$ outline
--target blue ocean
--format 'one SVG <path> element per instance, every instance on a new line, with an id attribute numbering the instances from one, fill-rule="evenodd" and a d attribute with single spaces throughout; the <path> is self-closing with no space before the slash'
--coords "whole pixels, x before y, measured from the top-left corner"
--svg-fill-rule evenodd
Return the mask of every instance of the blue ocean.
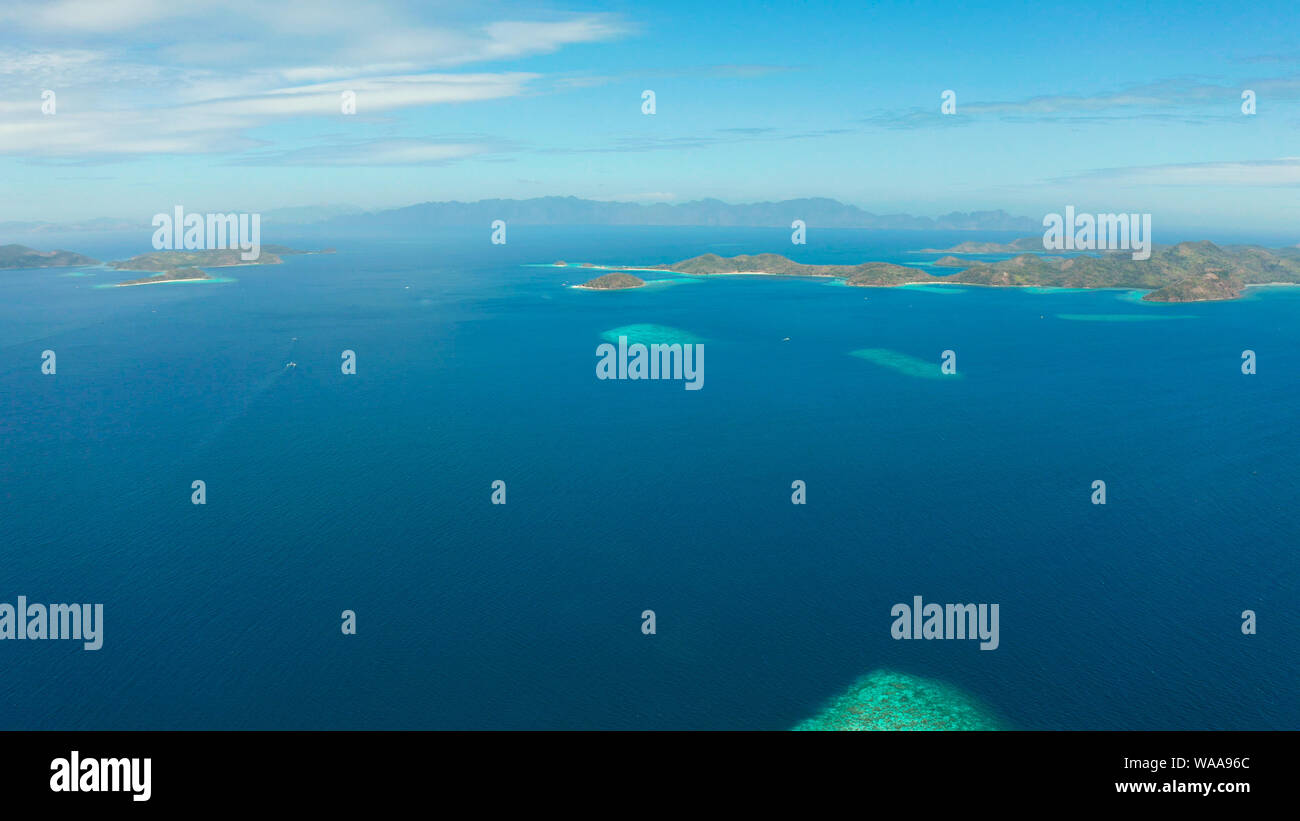
<path id="1" fill-rule="evenodd" d="M 1300 530 L 1300 288 L 1261 288 L 1232 303 L 1149 304 L 1127 291 L 1050 291 L 956 287 L 850 288 L 832 281 L 760 277 L 673 278 L 623 292 L 573 290 L 593 273 L 550 263 L 659 264 L 703 254 L 780 253 L 808 263 L 929 262 L 939 255 L 913 253 L 972 238 L 958 232 L 815 231 L 792 247 L 788 230 L 735 228 L 563 228 L 510 225 L 507 245 L 491 245 L 488 230 L 442 229 L 400 238 L 265 234 L 263 241 L 338 251 L 217 272 L 233 281 L 102 288 L 127 277 L 106 268 L 0 271 L 0 602 L 103 602 L 103 649 L 87 652 L 78 641 L 0 641 L 0 729 L 789 729 L 877 670 L 943 683 L 1017 729 L 1300 729 L 1300 629 L 1296 540 Z M 703 390 L 685 390 L 682 381 L 597 380 L 596 349 L 608 331 L 646 324 L 685 332 L 706 348 Z M 1001 643 L 893 639 L 891 607 L 917 596 L 928 602 L 998 603 Z M 107 260 L 149 251 L 146 237 L 94 236 L 51 244 Z M 890 361 L 939 363 L 945 349 L 956 353 L 954 378 L 931 378 Z M 1242 351 L 1257 352 L 1258 374 L 1242 374 Z M 40 372 L 45 349 L 57 352 L 57 375 Z M 191 504 L 192 481 L 206 482 L 206 505 Z M 340 372 L 343 350 L 356 352 L 356 375 Z M 493 481 L 506 482 L 507 504 L 491 504 Z M 806 483 L 807 504 L 790 503 L 795 480 Z M 356 635 L 341 632 L 343 610 L 356 613 Z M 1242 634 L 1244 610 L 1257 613 L 1257 633 Z M 1094 480 L 1106 482 L 1106 505 L 1092 504 Z M 643 611 L 655 611 L 656 633 L 642 633 Z"/>

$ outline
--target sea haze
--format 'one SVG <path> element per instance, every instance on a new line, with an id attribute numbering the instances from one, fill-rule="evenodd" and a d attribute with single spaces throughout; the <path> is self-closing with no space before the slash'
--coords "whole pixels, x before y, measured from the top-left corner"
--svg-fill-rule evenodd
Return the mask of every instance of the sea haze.
<path id="1" fill-rule="evenodd" d="M 6 729 L 365 728 L 789 728 L 811 717 L 859 678 L 880 670 L 938 680 L 980 701 L 1011 727 L 1027 729 L 1300 729 L 1300 633 L 1296 606 L 1300 476 L 1300 288 L 1251 289 L 1241 301 L 1157 306 L 1120 291 L 1035 293 L 985 288 L 848 288 L 827 281 L 723 276 L 607 293 L 565 288 L 596 274 L 542 263 L 661 264 L 700 254 L 781 253 L 811 264 L 934 260 L 908 251 L 1015 233 L 810 231 L 808 246 L 791 246 L 788 229 L 516 227 L 495 247 L 488 226 L 389 239 L 268 236 L 262 240 L 339 252 L 217 272 L 234 282 L 94 288 L 129 277 L 107 269 L 0 271 L 0 521 L 4 521 L 0 601 L 103 602 L 104 648 L 88 653 L 78 642 L 0 641 L 0 726 Z M 609 329 L 650 324 L 679 329 L 706 345 L 704 389 L 687 392 L 680 381 L 598 381 L 595 350 Z M 890 608 L 919 594 L 926 601 L 1000 604 L 1000 647 L 982 652 L 975 641 L 894 641 Z M 130 247 L 119 238 L 61 238 L 60 247 L 109 260 L 149 250 L 147 235 Z M 924 378 L 908 368 L 955 350 L 960 379 Z M 1242 350 L 1258 352 L 1258 375 L 1241 374 Z M 340 612 L 356 611 L 358 635 L 341 635 Z M 489 504 L 493 480 L 507 481 L 507 505 Z M 57 352 L 58 375 L 41 375 L 42 350 Z M 1258 612 L 1258 635 L 1241 634 L 1241 612 Z M 193 480 L 207 482 L 207 505 L 190 504 Z M 793 480 L 807 482 L 807 505 L 790 504 Z M 1093 480 L 1107 482 L 1107 505 L 1090 504 Z M 357 375 L 339 372 L 344 349 L 356 351 Z M 641 634 L 643 610 L 657 613 L 657 635 Z"/>

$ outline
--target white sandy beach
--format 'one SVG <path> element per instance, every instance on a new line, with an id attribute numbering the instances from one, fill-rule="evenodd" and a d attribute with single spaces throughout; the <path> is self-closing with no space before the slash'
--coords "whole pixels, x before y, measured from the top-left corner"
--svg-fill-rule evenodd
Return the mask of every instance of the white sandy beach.
<path id="1" fill-rule="evenodd" d="M 113 287 L 130 287 L 153 284 L 161 284 L 187 282 L 193 282 L 212 281 L 213 278 L 207 277 L 195 277 L 197 278 L 174 279 L 160 280 L 141 282 L 116 283 Z"/>

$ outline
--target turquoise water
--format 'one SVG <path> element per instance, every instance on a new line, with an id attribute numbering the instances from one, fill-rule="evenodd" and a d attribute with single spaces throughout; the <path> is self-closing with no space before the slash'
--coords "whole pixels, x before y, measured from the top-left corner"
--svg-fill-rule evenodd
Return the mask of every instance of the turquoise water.
<path id="1" fill-rule="evenodd" d="M 610 329 L 600 334 L 600 338 L 611 343 L 618 344 L 620 338 L 626 338 L 628 344 L 661 344 L 665 345 L 698 343 L 703 341 L 697 336 L 683 329 L 649 323 L 638 323 Z"/>
<path id="2" fill-rule="evenodd" d="M 938 355 L 929 361 L 897 351 L 881 348 L 851 350 L 850 355 L 893 370 L 897 373 L 919 378 L 934 379 L 958 379 L 964 375 L 959 371 L 945 374 L 941 368 L 941 359 Z"/>
<path id="3" fill-rule="evenodd" d="M 971 731 L 1008 729 L 1007 725 L 986 706 L 946 683 L 888 671 L 876 671 L 853 684 L 847 692 L 834 699 L 817 715 L 795 726 L 795 730 L 850 731 L 894 730 Z"/>
<path id="4" fill-rule="evenodd" d="M 210 276 L 206 279 L 196 279 L 168 280 L 140 285 L 124 286 L 131 287 L 179 286 L 190 285 L 209 285 L 236 282 L 237 278 L 229 277 Z M 123 282 L 133 278 L 141 278 L 137 272 L 114 272 L 114 277 L 125 277 L 119 280 Z M 99 284 L 93 287 L 104 289 L 118 287 L 118 282 Z"/>
<path id="5" fill-rule="evenodd" d="M 1179 314 L 1151 314 L 1130 313 L 1126 314 L 1057 314 L 1057 318 L 1072 321 L 1115 322 L 1137 322 L 1160 321 L 1179 319 L 1196 319 L 1197 315 Z"/>
<path id="6" fill-rule="evenodd" d="M 926 681 L 1017 728 L 1300 728 L 1300 632 L 1295 608 L 1300 380 L 1300 289 L 1262 289 L 1245 301 L 1173 306 L 1178 321 L 1067 321 L 1066 316 L 1168 316 L 1171 307 L 1131 302 L 1123 292 L 1030 293 L 989 288 L 863 289 L 781 278 L 705 278 L 687 287 L 592 293 L 572 290 L 573 270 L 535 266 L 555 260 L 656 264 L 707 252 L 784 252 L 803 262 L 907 261 L 910 247 L 946 247 L 964 236 L 818 232 L 811 245 L 791 251 L 787 231 L 679 229 L 560 230 L 512 226 L 507 247 L 448 231 L 405 240 L 275 238 L 304 248 L 332 243 L 340 253 L 241 270 L 237 283 L 107 289 L 50 271 L 0 272 L 0 515 L 5 523 L 0 598 L 105 603 L 105 649 L 88 653 L 68 642 L 0 642 L 2 728 L 789 728 L 819 715 L 876 670 Z M 594 366 L 604 334 L 628 326 L 678 329 L 708 346 L 706 388 L 691 392 L 670 381 L 597 381 Z M 893 641 L 890 606 L 913 599 L 1001 604 L 1001 646 L 992 652 L 965 641 Z M 941 350 L 955 349 L 960 379 L 926 379 L 848 353 L 880 349 L 936 368 Z M 111 260 L 148 247 L 59 246 Z M 1260 635 L 1240 634 L 1242 610 L 1259 612 Z M 340 634 L 341 610 L 357 611 L 358 635 Z M 43 349 L 58 352 L 58 375 L 40 375 Z M 1089 504 L 1093 479 L 1107 481 L 1108 505 Z M 1242 376 L 1240 352 L 1257 351 L 1259 374 Z M 489 504 L 493 480 L 508 482 L 508 505 Z M 192 480 L 207 481 L 207 506 L 190 505 Z M 789 503 L 793 480 L 807 482 L 808 505 Z M 342 350 L 357 352 L 357 375 L 340 374 Z M 656 610 L 658 634 L 640 633 L 642 610 Z"/>

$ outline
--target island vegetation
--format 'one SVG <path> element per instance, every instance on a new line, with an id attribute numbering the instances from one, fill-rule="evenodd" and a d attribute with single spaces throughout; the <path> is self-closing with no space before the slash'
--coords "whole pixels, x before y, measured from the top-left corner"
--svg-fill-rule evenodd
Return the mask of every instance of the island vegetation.
<path id="1" fill-rule="evenodd" d="M 258 258 L 254 260 L 243 260 L 240 249 L 200 250 L 167 250 L 138 255 L 129 259 L 110 262 L 110 266 L 119 270 L 160 272 L 158 276 L 148 277 L 117 283 L 121 285 L 135 285 L 179 281 L 195 281 L 213 279 L 202 268 L 281 264 L 283 256 L 322 253 L 334 253 L 334 249 L 329 248 L 318 251 L 303 251 L 280 245 L 263 245 Z"/>
<path id="2" fill-rule="evenodd" d="M 955 267 L 962 268 L 969 267 L 972 263 L 971 261 L 962 259 L 958 257 L 950 255 L 946 255 L 930 264 L 937 267 Z"/>
<path id="3" fill-rule="evenodd" d="M 1017 239 L 1009 243 L 974 241 L 962 242 L 950 248 L 942 249 L 921 249 L 915 253 L 980 254 L 994 254 L 1028 252 L 1050 252 L 1050 249 L 1045 249 L 1042 237 L 1028 237 Z"/>
<path id="4" fill-rule="evenodd" d="M 1142 298 L 1147 301 L 1178 302 L 1225 300 L 1238 298 L 1246 286 L 1277 283 L 1300 284 L 1300 255 L 1293 249 L 1271 250 L 1256 246 L 1218 246 L 1208 241 L 1182 243 L 1156 249 L 1148 260 L 1135 260 L 1126 254 L 1048 258 L 1032 254 L 1024 254 L 998 262 L 976 263 L 951 275 L 954 281 L 970 284 L 998 286 L 1036 286 L 1078 288 L 1130 288 L 1150 291 Z"/>
<path id="5" fill-rule="evenodd" d="M 737 274 L 761 274 L 787 276 L 840 278 L 854 285 L 898 285 L 935 278 L 916 268 L 884 262 L 869 262 L 854 266 L 840 265 L 810 265 L 795 262 L 781 255 L 766 253 L 754 255 L 741 255 L 733 257 L 722 257 L 715 254 L 707 254 L 660 268 L 673 272 L 698 275 Z"/>
<path id="6" fill-rule="evenodd" d="M 946 275 L 936 275 L 915 267 L 882 262 L 869 262 L 857 265 L 813 265 L 798 263 L 776 253 L 729 257 L 707 254 L 665 266 L 648 266 L 638 270 L 660 270 L 693 275 L 758 274 L 803 277 L 835 277 L 854 287 L 887 287 L 912 284 L 958 284 L 997 287 L 1120 288 L 1148 291 L 1142 299 L 1157 302 L 1185 302 L 1227 300 L 1239 297 L 1247 286 L 1269 284 L 1300 284 L 1300 248 L 1269 249 L 1242 245 L 1220 247 L 1209 241 L 1180 243 L 1155 249 L 1149 259 L 1135 260 L 1126 252 L 1064 257 L 1025 253 L 1000 261 L 966 261 L 949 255 L 934 265 L 961 269 Z"/>
<path id="7" fill-rule="evenodd" d="M 201 269 L 194 267 L 181 267 L 183 268 L 171 269 L 152 276 L 116 283 L 117 287 L 122 287 L 167 282 L 192 281 L 200 281 L 214 279 Z"/>
<path id="8" fill-rule="evenodd" d="M 313 254 L 333 254 L 336 249 L 328 248 L 315 251 L 294 249 L 287 246 L 270 244 L 261 246 L 259 257 L 254 260 L 243 260 L 241 249 L 203 250 L 177 250 L 157 251 L 107 263 L 112 268 L 129 271 L 157 272 L 157 275 L 116 283 L 122 285 L 137 285 L 161 282 L 213 280 L 202 268 L 253 265 L 269 265 L 283 263 L 283 256 Z M 41 251 L 17 244 L 0 245 L 0 269 L 30 269 L 100 265 L 99 261 L 90 257 L 64 250 Z"/>
<path id="9" fill-rule="evenodd" d="M 138 255 L 129 259 L 116 261 L 109 263 L 113 268 L 140 271 L 165 271 L 177 268 L 194 266 L 217 267 L 281 264 L 283 256 L 319 253 L 333 253 L 333 248 L 320 251 L 302 251 L 279 245 L 262 245 L 258 258 L 244 261 L 241 249 L 191 250 L 164 250 Z"/>
<path id="10" fill-rule="evenodd" d="M 640 287 L 645 284 L 644 280 L 636 276 L 621 272 L 615 272 L 596 277 L 576 287 L 593 290 L 616 290 Z"/>
<path id="11" fill-rule="evenodd" d="M 0 245 L 0 269 L 23 269 L 88 266 L 98 264 L 98 260 L 79 254 L 64 250 L 40 251 L 19 244 Z"/>

